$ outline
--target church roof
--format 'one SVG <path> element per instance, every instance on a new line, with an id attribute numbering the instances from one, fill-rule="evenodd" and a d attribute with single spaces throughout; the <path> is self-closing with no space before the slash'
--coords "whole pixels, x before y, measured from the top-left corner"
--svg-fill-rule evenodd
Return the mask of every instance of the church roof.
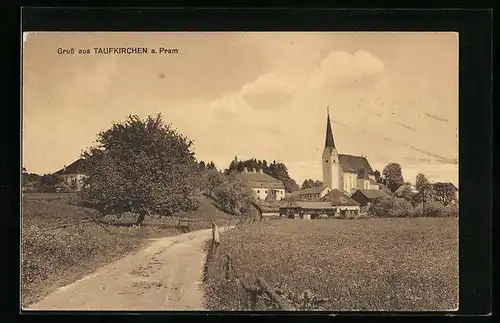
<path id="1" fill-rule="evenodd" d="M 82 168 L 83 163 L 83 159 L 81 158 L 80 158 L 68 166 L 63 167 L 63 168 L 55 173 L 55 174 L 59 175 L 70 174 L 79 174 L 83 173 Z"/>
<path id="2" fill-rule="evenodd" d="M 363 169 L 367 172 L 368 176 L 373 174 L 373 170 L 370 165 L 366 157 L 361 156 L 347 155 L 343 154 L 339 154 L 339 162 L 343 172 L 347 172 L 354 173 L 358 174 L 361 169 Z"/>
<path id="3" fill-rule="evenodd" d="M 325 149 L 326 147 L 331 148 L 335 148 L 335 144 L 334 141 L 333 136 L 330 119 L 329 115 L 329 111 L 328 110 L 327 119 L 327 127 L 326 132 Z"/>

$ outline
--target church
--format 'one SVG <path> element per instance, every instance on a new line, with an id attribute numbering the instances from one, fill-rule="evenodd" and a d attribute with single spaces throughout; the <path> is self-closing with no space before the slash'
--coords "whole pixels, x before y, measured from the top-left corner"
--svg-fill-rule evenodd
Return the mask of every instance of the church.
<path id="1" fill-rule="evenodd" d="M 322 175 L 323 185 L 331 189 L 337 189 L 349 195 L 359 189 L 364 190 L 378 190 L 379 186 L 375 179 L 375 174 L 366 157 L 362 156 L 347 155 L 338 153 L 334 140 L 330 119 L 328 110 L 327 119 L 326 135 L 325 146 L 322 155 Z"/>

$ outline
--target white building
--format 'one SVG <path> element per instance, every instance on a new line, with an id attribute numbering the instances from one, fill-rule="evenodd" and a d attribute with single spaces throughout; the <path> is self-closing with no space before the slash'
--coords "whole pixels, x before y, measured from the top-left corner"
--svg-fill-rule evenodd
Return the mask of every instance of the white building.
<path id="1" fill-rule="evenodd" d="M 297 191 L 297 195 L 300 200 L 318 200 L 322 198 L 331 191 L 331 188 L 327 187 L 310 187 L 312 188 L 308 188 Z"/>
<path id="2" fill-rule="evenodd" d="M 83 187 L 85 175 L 83 174 L 82 169 L 83 160 L 84 159 L 80 158 L 68 166 L 64 165 L 65 166 L 54 174 L 60 176 L 67 185 L 71 188 L 75 190 L 79 190 Z"/>
<path id="3" fill-rule="evenodd" d="M 271 200 L 275 200 L 279 201 L 285 197 L 285 188 L 284 184 L 280 181 L 264 173 L 262 169 L 258 170 L 254 169 L 250 171 L 246 168 L 243 169 L 245 170 L 237 175 L 241 180 L 245 182 L 248 187 L 252 189 L 257 200 L 266 200 L 266 198 Z"/>

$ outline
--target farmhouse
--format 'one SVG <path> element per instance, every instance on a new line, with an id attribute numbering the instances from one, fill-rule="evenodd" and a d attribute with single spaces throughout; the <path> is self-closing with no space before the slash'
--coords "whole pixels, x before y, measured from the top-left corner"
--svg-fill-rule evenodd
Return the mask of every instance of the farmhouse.
<path id="1" fill-rule="evenodd" d="M 443 188 L 450 191 L 450 192 L 454 192 L 454 199 L 449 202 L 453 203 L 451 204 L 458 203 L 458 189 L 455 185 L 450 182 L 446 182 L 442 183 L 432 183 L 434 190 L 439 190 L 439 188 Z"/>
<path id="2" fill-rule="evenodd" d="M 64 167 L 60 170 L 53 174 L 60 176 L 67 185 L 71 188 L 78 191 L 83 187 L 83 181 L 86 176 L 83 173 L 82 167 L 83 161 L 82 157 L 68 166 L 64 165 Z"/>
<path id="3" fill-rule="evenodd" d="M 304 189 L 301 190 L 296 192 L 296 196 L 297 196 L 299 200 L 318 200 L 323 197 L 331 191 L 332 190 L 328 187 L 313 187 Z"/>
<path id="4" fill-rule="evenodd" d="M 359 189 L 358 189 L 351 195 L 352 199 L 353 199 L 358 202 L 361 206 L 368 206 L 372 203 L 374 199 L 379 198 L 389 198 L 390 196 L 389 194 L 382 190 Z"/>
<path id="5" fill-rule="evenodd" d="M 378 190 L 379 188 L 375 178 L 375 174 L 368 161 L 365 156 L 358 156 L 342 154 L 338 154 L 335 144 L 329 114 L 328 112 L 327 119 L 327 124 L 325 146 L 322 155 L 322 172 L 323 184 L 327 187 L 344 191 L 348 194 L 352 194 L 357 189 L 363 189 Z"/>
<path id="6" fill-rule="evenodd" d="M 280 215 L 279 210 L 280 206 L 284 205 L 283 201 L 258 201 L 253 204 L 259 213 L 260 218 L 266 219 L 267 218 L 278 218 Z"/>
<path id="7" fill-rule="evenodd" d="M 282 200 L 285 196 L 285 187 L 283 183 L 277 179 L 274 178 L 269 175 L 264 173 L 262 169 L 258 170 L 254 169 L 250 171 L 245 167 L 243 172 L 236 175 L 240 178 L 248 187 L 252 189 L 257 200 L 273 200 L 278 201 Z"/>
<path id="8" fill-rule="evenodd" d="M 300 217 L 303 218 L 313 218 L 335 216 L 342 217 L 358 215 L 360 211 L 360 204 L 339 190 L 330 190 L 327 194 L 320 199 L 315 201 L 294 201 L 280 207 L 280 216 L 292 218 Z"/>

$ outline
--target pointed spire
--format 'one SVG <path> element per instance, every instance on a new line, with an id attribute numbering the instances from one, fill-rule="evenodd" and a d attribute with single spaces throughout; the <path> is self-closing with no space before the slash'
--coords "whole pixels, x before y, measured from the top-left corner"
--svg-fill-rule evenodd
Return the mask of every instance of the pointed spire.
<path id="1" fill-rule="evenodd" d="M 329 107 L 327 107 L 327 125 L 326 134 L 325 149 L 326 147 L 330 148 L 334 148 L 335 150 L 335 145 L 330 121 L 329 112 Z"/>

